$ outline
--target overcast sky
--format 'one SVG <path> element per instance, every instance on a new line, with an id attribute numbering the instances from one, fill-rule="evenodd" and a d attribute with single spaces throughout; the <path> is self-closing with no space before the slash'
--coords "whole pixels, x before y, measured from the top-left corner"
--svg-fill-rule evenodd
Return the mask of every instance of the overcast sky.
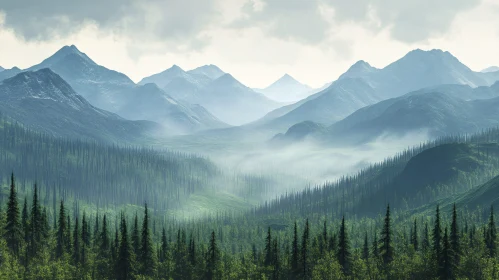
<path id="1" fill-rule="evenodd" d="M 335 79 L 356 61 L 362 59 L 377 67 L 383 67 L 415 48 L 428 49 L 437 48 L 449 51 L 474 70 L 479 70 L 499 63 L 499 0 L 121 0 L 0 0 L 0 66 L 25 68 L 40 62 L 64 45 L 74 44 L 98 63 L 112 69 L 125 73 L 135 81 L 168 68 L 175 64 L 187 70 L 205 64 L 215 64 L 247 85 L 253 87 L 264 87 L 286 73 L 311 86 L 318 87 Z"/>

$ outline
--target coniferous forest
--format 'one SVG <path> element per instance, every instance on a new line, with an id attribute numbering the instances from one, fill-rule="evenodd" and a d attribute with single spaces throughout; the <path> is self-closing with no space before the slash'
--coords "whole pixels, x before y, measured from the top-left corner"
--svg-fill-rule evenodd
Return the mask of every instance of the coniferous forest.
<path id="1" fill-rule="evenodd" d="M 498 279 L 499 273 L 494 205 L 498 202 L 489 195 L 499 187 L 498 156 L 499 129 L 492 129 L 474 135 L 441 138 L 404 151 L 394 157 L 364 169 L 357 174 L 280 196 L 245 211 L 225 209 L 193 219 L 180 219 L 169 213 L 170 204 L 182 197 L 186 199 L 211 178 L 219 178 L 221 172 L 207 159 L 167 151 L 158 154 L 146 149 L 127 148 L 52 138 L 4 121 L 2 125 L 2 166 L 17 172 L 5 175 L 1 199 L 0 279 L 418 279 Z M 141 176 L 158 177 L 157 187 L 149 187 L 139 184 Z M 250 188 L 266 188 L 256 183 L 263 181 L 246 178 Z M 117 206 L 125 203 L 137 205 L 133 211 Z M 424 170 L 430 161 L 434 164 L 431 170 Z M 117 173 L 98 173 L 109 168 Z M 167 200 L 172 191 L 176 196 Z"/>
<path id="2" fill-rule="evenodd" d="M 450 1 L 252 0 L 46 0 L 42 1 L 0 0 L 0 280 L 499 280 L 499 242 L 498 238 L 499 190 L 499 0 Z M 449 50 L 434 49 L 439 44 Z"/>

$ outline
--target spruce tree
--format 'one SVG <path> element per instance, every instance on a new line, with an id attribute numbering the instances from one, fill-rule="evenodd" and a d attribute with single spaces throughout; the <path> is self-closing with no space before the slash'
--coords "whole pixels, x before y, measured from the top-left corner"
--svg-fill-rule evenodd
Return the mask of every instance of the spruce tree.
<path id="1" fill-rule="evenodd" d="M 422 247 L 423 251 L 426 252 L 429 250 L 430 246 L 430 240 L 429 233 L 428 224 L 429 223 L 425 222 L 425 226 L 423 234 L 423 238 Z"/>
<path id="2" fill-rule="evenodd" d="M 307 218 L 302 238 L 301 249 L 301 263 L 302 273 L 303 279 L 310 279 L 311 277 L 310 257 L 309 246 L 309 234 L 310 236 L 309 222 Z"/>
<path id="3" fill-rule="evenodd" d="M 161 242 L 160 257 L 159 259 L 161 263 L 165 262 L 167 258 L 167 255 L 169 251 L 169 247 L 167 239 L 166 234 L 165 228 L 163 226 L 162 233 Z"/>
<path id="4" fill-rule="evenodd" d="M 27 201 L 25 197 L 24 201 L 22 213 L 21 223 L 23 235 L 24 240 L 26 244 L 29 242 L 29 215 L 27 207 Z"/>
<path id="5" fill-rule="evenodd" d="M 15 181 L 13 173 L 11 175 L 11 180 L 10 191 L 7 205 L 6 222 L 4 232 L 4 237 L 7 243 L 8 248 L 12 251 L 13 255 L 17 257 L 19 256 L 20 248 L 23 237 L 21 224 L 20 221 L 20 212 L 17 198 L 17 194 L 15 185 Z"/>
<path id="6" fill-rule="evenodd" d="M 351 271 L 351 253 L 350 244 L 346 229 L 345 220 L 344 216 L 343 216 L 340 228 L 339 234 L 338 247 L 337 258 L 342 270 L 345 275 L 349 275 Z"/>
<path id="7" fill-rule="evenodd" d="M 393 261 L 394 255 L 394 250 L 392 242 L 391 223 L 390 211 L 390 207 L 388 204 L 384 221 L 384 225 L 381 233 L 380 246 L 380 252 L 385 268 Z"/>
<path id="8" fill-rule="evenodd" d="M 99 240 L 100 236 L 100 229 L 99 218 L 99 214 L 97 213 L 95 217 L 95 221 L 93 235 L 93 246 L 98 245 Z"/>
<path id="9" fill-rule="evenodd" d="M 486 244 L 488 248 L 489 254 L 491 258 L 495 258 L 497 253 L 497 230 L 495 225 L 494 214 L 493 206 L 491 206 L 491 210 L 489 220 L 486 231 L 487 233 Z"/>
<path id="10" fill-rule="evenodd" d="M 80 239 L 79 220 L 77 216 L 75 219 L 75 221 L 73 235 L 73 261 L 75 265 L 79 265 L 81 261 L 81 248 Z"/>
<path id="11" fill-rule="evenodd" d="M 99 247 L 99 251 L 101 255 L 105 258 L 109 257 L 110 244 L 108 228 L 106 214 L 104 214 L 102 224 L 102 228 L 100 232 L 99 243 L 98 241 Z"/>
<path id="12" fill-rule="evenodd" d="M 457 215 L 456 206 L 454 202 L 452 214 L 452 219 L 450 235 L 450 247 L 452 255 L 452 264 L 453 268 L 455 268 L 459 266 L 460 258 L 461 254 L 460 241 L 459 231 L 457 219 Z"/>
<path id="13" fill-rule="evenodd" d="M 291 276 L 294 280 L 298 277 L 299 273 L 299 265 L 300 255 L 298 246 L 298 237 L 297 224 L 295 220 L 294 226 L 293 239 L 292 243 L 291 262 Z"/>
<path id="14" fill-rule="evenodd" d="M 138 218 L 137 213 L 135 213 L 133 227 L 132 226 L 131 241 L 132 247 L 135 255 L 139 258 L 141 257 L 140 249 L 141 245 L 139 233 Z"/>
<path id="15" fill-rule="evenodd" d="M 439 268 L 439 273 L 440 279 L 447 280 L 454 279 L 453 275 L 452 254 L 451 243 L 450 245 L 449 239 L 447 227 L 446 227 L 444 232 L 444 236 L 442 242 L 442 258 L 441 265 Z"/>
<path id="16" fill-rule="evenodd" d="M 140 249 L 140 254 L 141 252 L 140 258 L 142 273 L 144 275 L 152 277 L 156 274 L 157 265 L 152 240 L 149 224 L 149 217 L 147 204 L 145 204 L 144 219 L 143 218 L 141 241 L 142 241 L 142 245 Z"/>
<path id="17" fill-rule="evenodd" d="M 272 275 L 272 280 L 279 280 L 280 278 L 281 263 L 280 262 L 280 253 L 279 246 L 277 238 L 273 240 L 273 247 L 272 252 L 273 250 L 272 259 L 273 272 Z"/>
<path id="18" fill-rule="evenodd" d="M 206 272 L 205 279 L 210 280 L 218 279 L 218 267 L 220 259 L 220 254 L 216 240 L 215 232 L 213 230 L 211 236 L 210 240 L 209 245 L 206 262 Z"/>
<path id="19" fill-rule="evenodd" d="M 435 260 L 439 267 L 441 267 L 442 262 L 441 264 L 442 242 L 442 231 L 440 219 L 440 213 L 439 206 L 437 206 L 436 211 L 436 215 L 434 228 L 432 234 L 433 242 L 432 246 L 433 252 L 434 261 Z"/>
<path id="20" fill-rule="evenodd" d="M 374 258 L 377 259 L 379 258 L 379 247 L 377 233 L 378 232 L 374 231 L 374 236 L 372 244 L 372 253 Z"/>
<path id="21" fill-rule="evenodd" d="M 364 242 L 362 255 L 362 259 L 366 261 L 369 259 L 369 249 L 368 238 L 367 231 L 366 231 L 364 239 Z"/>
<path id="22" fill-rule="evenodd" d="M 30 223 L 31 227 L 30 231 L 31 233 L 31 239 L 30 243 L 31 253 L 34 257 L 38 251 L 42 240 L 42 230 L 43 232 L 42 225 L 43 223 L 41 207 L 39 203 L 38 194 L 38 190 L 36 182 L 34 185 L 33 198 L 31 213 L 31 219 Z"/>
<path id="23" fill-rule="evenodd" d="M 67 223 L 66 236 L 66 240 L 65 242 L 66 246 L 66 250 L 69 255 L 72 255 L 72 238 L 71 234 L 72 232 L 71 225 L 71 221 L 70 216 L 71 215 L 67 214 Z"/>
<path id="24" fill-rule="evenodd" d="M 133 257 L 129 240 L 126 221 L 123 214 L 121 214 L 121 228 L 120 226 L 121 232 L 121 239 L 119 243 L 119 251 L 117 259 L 116 268 L 116 279 L 120 279 L 124 280 L 133 279 L 135 274 Z"/>
<path id="25" fill-rule="evenodd" d="M 270 227 L 268 227 L 267 236 L 265 242 L 265 251 L 264 266 L 270 266 L 272 261 L 273 256 L 272 255 L 272 240 L 271 231 Z"/>
<path id="26" fill-rule="evenodd" d="M 57 227 L 58 227 L 57 234 L 57 238 L 56 255 L 58 258 L 62 257 L 62 256 L 66 250 L 67 245 L 66 244 L 67 239 L 66 236 L 67 225 L 66 224 L 66 214 L 64 206 L 64 202 L 61 200 L 59 213 L 59 217 Z"/>
<path id="27" fill-rule="evenodd" d="M 414 219 L 413 227 L 412 231 L 411 240 L 411 244 L 412 244 L 415 251 L 418 251 L 419 249 L 419 238 L 418 234 L 417 219 Z"/>
<path id="28" fill-rule="evenodd" d="M 89 224 L 87 220 L 86 214 L 87 213 L 83 212 L 82 221 L 81 238 L 84 245 L 88 247 L 90 246 L 90 241 L 91 237 L 90 235 Z"/>

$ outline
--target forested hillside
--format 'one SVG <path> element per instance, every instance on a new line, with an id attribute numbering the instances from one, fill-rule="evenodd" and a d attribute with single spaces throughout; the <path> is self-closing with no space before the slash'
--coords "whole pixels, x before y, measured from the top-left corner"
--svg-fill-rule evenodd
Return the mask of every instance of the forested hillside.
<path id="1" fill-rule="evenodd" d="M 98 208 L 120 207 L 124 205 L 141 205 L 146 201 L 157 211 L 175 210 L 190 206 L 188 199 L 202 200 L 219 199 L 212 201 L 208 208 L 222 210 L 230 200 L 238 201 L 242 208 L 247 208 L 264 198 L 274 185 L 277 179 L 258 175 L 224 174 L 208 159 L 192 155 L 165 150 L 161 151 L 131 146 L 127 147 L 53 137 L 31 131 L 17 124 L 1 119 L 0 124 L 0 177 L 6 187 L 6 178 L 14 171 L 20 181 L 19 187 L 23 194 L 30 193 L 30 186 L 36 182 L 41 192 L 40 196 L 44 203 L 52 205 L 52 210 L 56 201 L 61 200 L 80 201 L 85 204 L 91 204 Z M 0 188 L 0 201 L 5 201 L 6 189 Z M 198 214 L 203 214 L 203 209 L 199 209 Z"/>

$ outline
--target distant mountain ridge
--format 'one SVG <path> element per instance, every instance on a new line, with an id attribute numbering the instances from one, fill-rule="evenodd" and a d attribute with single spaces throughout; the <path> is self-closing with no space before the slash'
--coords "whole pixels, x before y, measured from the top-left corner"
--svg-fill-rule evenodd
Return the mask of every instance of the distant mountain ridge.
<path id="1" fill-rule="evenodd" d="M 499 81 L 490 87 L 479 87 L 475 88 L 465 85 L 444 85 L 429 88 L 409 93 L 400 97 L 390 99 L 362 108 L 340 121 L 324 129 L 302 131 L 304 135 L 289 137 L 289 132 L 278 137 L 287 141 L 309 137 L 316 139 L 321 139 L 329 143 L 345 144 L 352 145 L 366 143 L 385 136 L 401 136 L 412 132 L 429 134 L 427 135 L 432 138 L 453 134 L 473 133 L 485 129 L 499 125 L 499 111 L 495 109 L 499 104 Z"/>
<path id="2" fill-rule="evenodd" d="M 0 82 L 0 111 L 5 115 L 33 129 L 47 133 L 54 136 L 105 141 L 134 142 L 152 136 L 154 130 L 158 130 L 159 126 L 155 123 L 144 121 L 132 121 L 126 120 L 112 113 L 96 108 L 74 91 L 70 85 L 50 69 L 44 68 L 36 71 L 27 71 Z"/>
<path id="3" fill-rule="evenodd" d="M 255 91 L 262 93 L 269 98 L 281 102 L 296 102 L 312 94 L 313 88 L 307 85 L 301 83 L 294 78 L 288 74 L 286 74 L 280 78 L 276 81 L 267 87 L 263 89 L 255 89 Z"/>
<path id="4" fill-rule="evenodd" d="M 499 67 L 497 66 L 492 66 L 490 67 L 489 67 L 485 69 L 484 69 L 481 71 L 479 72 L 486 73 L 495 72 L 499 71 Z"/>
<path id="5" fill-rule="evenodd" d="M 298 122 L 309 121 L 330 125 L 346 117 L 360 108 L 391 98 L 400 96 L 409 92 L 425 88 L 438 86 L 444 84 L 455 84 L 468 85 L 472 87 L 489 86 L 499 79 L 499 72 L 482 73 L 473 71 L 463 64 L 450 53 L 439 50 L 425 51 L 418 49 L 410 52 L 400 59 L 381 69 L 376 68 L 361 60 L 353 65 L 326 89 L 294 104 L 283 107 L 271 112 L 257 123 L 262 125 L 281 128 L 287 125 L 287 129 Z M 363 89 L 358 88 L 363 84 Z"/>
<path id="6" fill-rule="evenodd" d="M 193 104 L 198 104 L 204 107 L 217 118 L 231 125 L 238 125 L 245 124 L 260 118 L 272 110 L 280 106 L 279 103 L 269 99 L 262 94 L 254 91 L 241 83 L 230 74 L 224 72 L 215 65 L 205 65 L 192 70 L 186 71 L 175 65 L 174 66 L 162 72 L 143 79 L 138 83 L 143 84 L 149 82 L 155 83 L 169 95 L 178 100 Z"/>
<path id="7" fill-rule="evenodd" d="M 38 64 L 26 69 L 31 72 L 44 68 L 49 68 L 60 76 L 71 85 L 74 90 L 80 94 L 94 106 L 123 116 L 132 120 L 146 120 L 153 121 L 163 124 L 167 130 L 163 132 L 169 134 L 188 133 L 199 130 L 224 127 L 228 126 L 204 110 L 200 116 L 196 111 L 190 109 L 191 105 L 176 100 L 160 89 L 136 85 L 132 80 L 122 73 L 108 69 L 97 64 L 84 53 L 80 52 L 76 46 L 72 45 L 61 48 L 53 55 Z M 0 72 L 0 80 L 17 75 L 22 70 L 16 69 Z M 137 107 L 140 103 L 141 112 L 135 112 Z"/>
<path id="8" fill-rule="evenodd" d="M 4 68 L 0 66 L 0 72 L 1 72 L 5 70 Z"/>

